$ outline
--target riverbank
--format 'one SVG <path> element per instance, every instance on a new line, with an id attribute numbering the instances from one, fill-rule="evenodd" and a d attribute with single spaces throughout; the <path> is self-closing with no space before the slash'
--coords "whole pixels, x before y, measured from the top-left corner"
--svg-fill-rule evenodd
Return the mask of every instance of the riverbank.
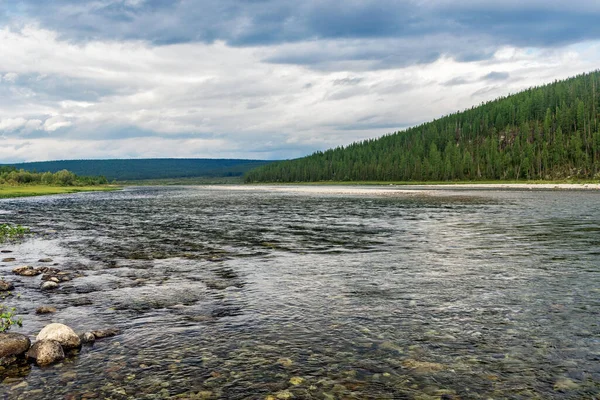
<path id="1" fill-rule="evenodd" d="M 66 194 L 82 192 L 101 191 L 111 191 L 120 189 L 120 186 L 112 185 L 90 186 L 58 186 L 42 185 L 22 186 L 0 185 L 0 199 L 11 198 L 37 196 L 59 194 Z"/>
<path id="2" fill-rule="evenodd" d="M 448 192 L 466 191 L 523 190 L 542 190 L 546 191 L 565 190 L 600 190 L 600 183 L 492 183 L 428 184 L 413 185 L 377 184 L 352 185 L 324 184 L 264 184 L 228 185 L 220 186 L 219 190 L 260 191 L 274 191 L 313 194 L 350 195 L 411 196 L 409 195 L 418 195 L 443 196 L 449 194 Z M 211 186 L 205 186 L 208 190 Z"/>

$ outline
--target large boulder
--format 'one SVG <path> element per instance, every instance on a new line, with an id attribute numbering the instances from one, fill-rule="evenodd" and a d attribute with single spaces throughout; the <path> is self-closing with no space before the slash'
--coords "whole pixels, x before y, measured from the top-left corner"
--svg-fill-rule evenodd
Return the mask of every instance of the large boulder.
<path id="1" fill-rule="evenodd" d="M 28 337 L 24 335 L 16 333 L 0 333 L 0 366 L 9 364 L 17 359 L 15 358 L 25 353 L 30 347 L 31 343 Z"/>
<path id="2" fill-rule="evenodd" d="M 66 350 L 74 348 L 79 348 L 81 345 L 81 341 L 78 335 L 69 327 L 63 324 L 56 323 L 52 323 L 44 327 L 37 336 L 36 339 L 38 341 L 47 339 L 50 340 L 54 340 L 60 343 L 62 347 Z"/>
<path id="3" fill-rule="evenodd" d="M 31 347 L 27 353 L 27 357 L 34 360 L 38 365 L 43 366 L 47 365 L 63 360 L 65 356 L 63 348 L 60 343 L 54 340 L 44 339 L 38 341 Z"/>

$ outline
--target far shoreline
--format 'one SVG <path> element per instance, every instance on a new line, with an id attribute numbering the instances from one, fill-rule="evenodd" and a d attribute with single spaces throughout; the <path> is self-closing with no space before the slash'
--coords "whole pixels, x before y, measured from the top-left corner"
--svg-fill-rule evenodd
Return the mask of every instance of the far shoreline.
<path id="1" fill-rule="evenodd" d="M 385 188 L 401 188 L 413 190 L 425 189 L 430 190 L 440 189 L 441 190 L 474 190 L 472 189 L 497 190 L 507 189 L 522 190 L 600 190 L 600 182 L 595 181 L 571 182 L 533 181 L 518 182 L 512 181 L 508 182 L 496 181 L 468 182 L 383 182 L 379 181 L 373 182 L 366 181 L 332 182 L 322 181 L 324 182 L 284 182 L 245 183 L 238 186 L 253 187 L 358 187 Z"/>
<path id="2" fill-rule="evenodd" d="M 442 197 L 460 195 L 460 192 L 487 191 L 581 191 L 593 192 L 600 190 L 600 183 L 588 183 L 574 184 L 564 183 L 560 184 L 556 183 L 518 183 L 494 183 L 464 184 L 421 184 L 407 185 L 383 184 L 331 184 L 325 183 L 297 184 L 293 183 L 285 184 L 251 184 L 229 185 L 204 185 L 196 187 L 208 190 L 255 191 L 307 194 L 362 196 L 406 197 L 419 196 L 438 196 Z"/>

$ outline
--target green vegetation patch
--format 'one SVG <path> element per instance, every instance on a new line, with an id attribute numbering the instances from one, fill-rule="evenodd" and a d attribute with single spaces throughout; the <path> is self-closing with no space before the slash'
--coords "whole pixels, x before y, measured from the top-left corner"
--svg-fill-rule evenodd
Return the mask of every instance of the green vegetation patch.
<path id="1" fill-rule="evenodd" d="M 22 186 L 4 185 L 0 185 L 0 199 L 5 198 L 11 198 L 60 194 L 64 194 L 94 191 L 111 191 L 120 189 L 120 186 L 110 185 L 88 186 L 61 186 L 39 185 Z"/>
<path id="2" fill-rule="evenodd" d="M 13 239 L 22 237 L 31 231 L 27 228 L 23 227 L 20 225 L 12 225 L 4 223 L 5 224 L 0 224 L 0 243 L 8 239 Z"/>

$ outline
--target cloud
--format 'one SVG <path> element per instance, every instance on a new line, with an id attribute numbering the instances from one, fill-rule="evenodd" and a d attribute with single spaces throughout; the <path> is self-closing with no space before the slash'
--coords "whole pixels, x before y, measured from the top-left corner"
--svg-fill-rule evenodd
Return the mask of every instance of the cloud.
<path id="1" fill-rule="evenodd" d="M 465 85 L 471 83 L 472 81 L 463 77 L 456 77 L 442 83 L 445 86 L 456 86 Z"/>
<path id="2" fill-rule="evenodd" d="M 401 57 L 392 57 L 386 63 L 408 63 L 433 62 L 443 54 L 464 61 L 476 61 L 491 57 L 495 50 L 503 46 L 532 47 L 557 47 L 588 40 L 600 39 L 600 4 L 595 1 L 580 0 L 568 3 L 556 0 L 519 2 L 514 0 L 500 2 L 496 1 L 468 0 L 458 3 L 445 0 L 352 0 L 344 2 L 343 7 L 336 0 L 310 0 L 295 2 L 284 0 L 211 0 L 200 2 L 185 0 L 164 1 L 92 0 L 23 0 L 11 19 L 13 24 L 35 21 L 70 41 L 79 42 L 102 40 L 143 40 L 159 45 L 196 42 L 212 43 L 221 41 L 231 46 L 250 47 L 325 41 L 338 42 L 358 41 L 364 43 L 381 41 L 398 44 L 385 50 L 390 54 L 402 53 Z M 273 55 L 272 62 L 303 64 L 322 63 L 324 55 L 316 51 L 309 54 L 293 53 Z M 328 54 L 332 59 L 357 60 L 382 59 L 382 53 L 361 46 L 361 50 L 335 52 Z M 433 38 L 450 38 L 441 41 Z"/>
<path id="3" fill-rule="evenodd" d="M 509 79 L 510 75 L 510 74 L 506 72 L 501 72 L 493 71 L 489 73 L 482 77 L 482 80 L 493 81 L 501 81 Z"/>
<path id="4" fill-rule="evenodd" d="M 447 114 L 499 96 L 597 68 L 600 58 L 600 40 L 595 40 L 597 28 L 569 31 L 564 40 L 552 37 L 560 28 L 569 30 L 576 15 L 598 15 L 600 8 L 595 2 L 582 2 L 568 8 L 560 2 L 531 0 L 526 6 L 513 0 L 500 3 L 470 0 L 466 4 L 446 1 L 370 1 L 348 0 L 341 10 L 337 1 L 219 0 L 206 2 L 145 0 L 44 1 L 0 2 L 0 158 L 7 161 L 67 158 L 146 157 L 200 157 L 287 158 L 374 137 Z M 531 30 L 525 29 L 527 12 L 543 11 L 556 24 L 559 13 L 566 15 L 560 26 L 545 27 L 533 17 Z"/>

